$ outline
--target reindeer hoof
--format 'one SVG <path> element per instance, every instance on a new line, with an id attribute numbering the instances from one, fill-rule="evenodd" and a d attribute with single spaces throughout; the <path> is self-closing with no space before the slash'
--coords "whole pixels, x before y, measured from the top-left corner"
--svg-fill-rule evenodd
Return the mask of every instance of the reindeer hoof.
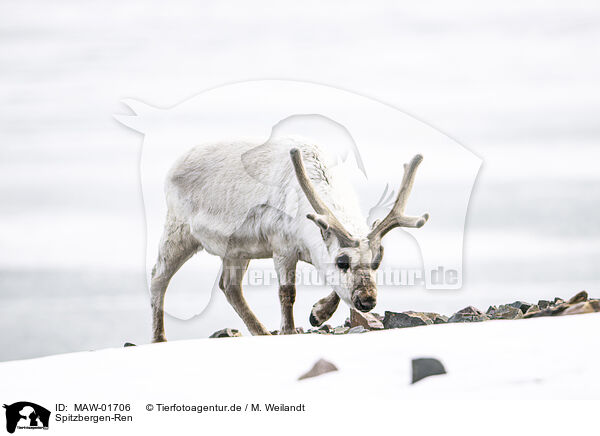
<path id="1" fill-rule="evenodd" d="M 311 312 L 309 319 L 310 324 L 315 327 L 318 327 L 323 324 L 324 321 L 320 321 L 315 317 L 314 313 Z"/>

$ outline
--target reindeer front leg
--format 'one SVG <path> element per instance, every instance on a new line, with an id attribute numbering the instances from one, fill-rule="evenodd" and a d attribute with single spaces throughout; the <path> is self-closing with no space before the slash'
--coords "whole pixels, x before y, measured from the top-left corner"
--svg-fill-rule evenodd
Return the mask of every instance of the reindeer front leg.
<path id="1" fill-rule="evenodd" d="M 337 309 L 340 301 L 338 294 L 335 291 L 323 298 L 313 305 L 309 319 L 311 325 L 317 327 L 321 325 L 326 321 L 330 319 Z"/>
<path id="2" fill-rule="evenodd" d="M 246 259 L 235 259 L 223 258 L 223 270 L 220 282 L 220 287 L 224 292 L 227 300 L 232 306 L 236 312 L 241 318 L 252 335 L 271 335 L 266 328 L 257 318 L 248 305 L 243 295 L 241 286 L 242 280 L 248 266 L 249 261 Z"/>
<path id="3" fill-rule="evenodd" d="M 281 334 L 293 334 L 297 333 L 295 327 L 293 312 L 293 306 L 295 302 L 296 293 L 295 282 L 295 276 L 297 260 L 296 256 L 287 256 L 274 254 L 273 258 L 276 271 L 278 275 L 279 283 L 279 296 L 281 308 Z"/>

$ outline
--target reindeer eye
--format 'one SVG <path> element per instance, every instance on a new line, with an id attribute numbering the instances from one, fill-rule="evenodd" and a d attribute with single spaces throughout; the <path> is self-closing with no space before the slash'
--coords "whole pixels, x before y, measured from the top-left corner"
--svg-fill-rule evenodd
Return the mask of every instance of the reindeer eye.
<path id="1" fill-rule="evenodd" d="M 346 255 L 340 255 L 336 260 L 336 265 L 339 269 L 344 271 L 344 272 L 348 270 L 350 266 L 350 261 L 348 256 Z"/>

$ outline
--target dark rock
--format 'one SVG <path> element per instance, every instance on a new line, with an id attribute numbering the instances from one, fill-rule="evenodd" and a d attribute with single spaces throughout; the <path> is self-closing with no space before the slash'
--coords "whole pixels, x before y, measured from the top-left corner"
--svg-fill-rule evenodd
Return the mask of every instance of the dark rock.
<path id="1" fill-rule="evenodd" d="M 299 377 L 298 380 L 302 380 L 308 378 L 315 377 L 329 372 L 338 371 L 338 368 L 332 363 L 323 359 L 319 359 L 313 366 L 309 371 Z"/>
<path id="2" fill-rule="evenodd" d="M 424 378 L 435 375 L 447 374 L 443 365 L 438 359 L 432 358 L 419 358 L 412 360 L 412 382 L 413 384 Z"/>
<path id="3" fill-rule="evenodd" d="M 468 306 L 452 315 L 448 320 L 448 323 L 463 322 L 477 322 L 489 320 L 491 316 L 484 314 L 478 309 L 472 306 Z"/>
<path id="4" fill-rule="evenodd" d="M 422 318 L 427 324 L 440 324 L 448 322 L 448 317 L 437 313 L 427 312 L 422 312 L 406 311 L 405 313 Z"/>
<path id="5" fill-rule="evenodd" d="M 434 324 L 441 324 L 446 323 L 448 322 L 448 318 L 447 316 L 436 313 L 425 313 L 426 316 L 433 321 Z"/>
<path id="6" fill-rule="evenodd" d="M 552 306 L 547 309 L 540 311 L 540 315 L 535 314 L 532 316 L 551 316 L 564 315 L 579 314 L 596 312 L 600 311 L 600 300 L 591 299 L 593 300 L 583 301 L 573 304 L 563 303 L 556 306 Z M 583 295 L 579 295 L 578 299 L 582 298 Z"/>
<path id="7" fill-rule="evenodd" d="M 549 316 L 551 315 L 551 306 L 547 308 L 536 312 L 529 312 L 524 315 L 523 318 L 527 319 L 536 317 Z"/>
<path id="8" fill-rule="evenodd" d="M 329 330 L 327 331 L 319 329 L 310 329 L 306 332 L 308 333 L 315 334 L 327 334 L 331 331 Z"/>
<path id="9" fill-rule="evenodd" d="M 126 347 L 132 347 L 137 345 L 129 342 L 125 342 L 123 346 Z"/>
<path id="10" fill-rule="evenodd" d="M 399 313 L 386 311 L 384 317 L 383 324 L 386 329 L 400 328 L 420 326 L 422 325 L 433 324 L 433 321 L 419 314 L 406 312 L 404 313 Z"/>
<path id="11" fill-rule="evenodd" d="M 325 324 L 319 328 L 318 331 L 326 333 L 328 333 L 332 331 L 332 329 L 331 325 L 327 324 Z"/>
<path id="12" fill-rule="evenodd" d="M 348 330 L 348 334 L 359 333 L 364 333 L 370 331 L 365 328 L 366 327 L 360 326 L 357 326 L 353 327 Z"/>
<path id="13" fill-rule="evenodd" d="M 269 334 L 274 335 L 279 335 L 280 331 L 279 333 L 279 330 L 274 330 L 269 332 L 271 333 Z M 215 334 L 218 333 L 217 331 Z"/>
<path id="14" fill-rule="evenodd" d="M 588 293 L 584 290 L 578 293 L 569 299 L 567 303 L 572 304 L 584 302 L 588 300 Z"/>
<path id="15" fill-rule="evenodd" d="M 591 301 L 584 301 L 571 305 L 563 311 L 562 311 L 561 315 L 583 314 L 587 313 L 591 313 L 600 311 L 600 303 L 596 299 Z"/>
<path id="16" fill-rule="evenodd" d="M 448 317 L 437 313 L 427 312 L 421 312 L 407 311 L 400 313 L 386 311 L 382 321 L 385 329 L 411 327 L 434 324 L 440 324 L 448 322 Z"/>
<path id="17" fill-rule="evenodd" d="M 404 313 L 421 319 L 427 324 L 431 324 L 435 323 L 433 318 L 436 316 L 442 316 L 440 315 L 435 313 L 421 312 L 409 311 L 405 311 Z"/>
<path id="18" fill-rule="evenodd" d="M 547 308 L 552 304 L 550 301 L 546 300 L 539 300 L 537 305 L 539 306 L 540 310 L 543 310 Z"/>
<path id="19" fill-rule="evenodd" d="M 363 313 L 358 311 L 354 309 L 350 309 L 351 314 L 350 319 L 350 328 L 361 326 L 368 330 L 380 330 L 384 328 L 384 324 L 371 313 Z"/>
<path id="20" fill-rule="evenodd" d="M 511 305 L 501 305 L 492 313 L 487 314 L 493 319 L 502 319 L 506 320 L 515 319 L 523 318 L 523 314 L 522 310 Z"/>
<path id="21" fill-rule="evenodd" d="M 215 338 L 234 337 L 240 337 L 242 336 L 240 332 L 239 331 L 235 329 L 226 328 L 215 332 L 215 333 L 209 336 L 209 338 Z"/>
<path id="22" fill-rule="evenodd" d="M 467 314 L 478 315 L 484 314 L 481 311 L 473 306 L 468 306 L 462 309 L 455 313 Z"/>
<path id="23" fill-rule="evenodd" d="M 539 306 L 536 304 L 534 304 L 528 309 L 526 313 L 533 313 L 537 312 L 541 310 Z"/>
<path id="24" fill-rule="evenodd" d="M 486 314 L 491 316 L 499 309 L 494 305 L 490 306 L 489 305 L 488 311 L 487 309 Z"/>
<path id="25" fill-rule="evenodd" d="M 563 311 L 569 307 L 569 304 L 564 303 L 557 305 L 552 305 L 545 309 L 535 312 L 529 312 L 523 316 L 525 318 L 529 318 L 547 316 L 552 316 L 559 315 Z"/>
<path id="26" fill-rule="evenodd" d="M 570 306 L 564 302 L 558 305 L 552 306 L 548 309 L 550 311 L 550 315 L 553 316 L 560 314 Z"/>
<path id="27" fill-rule="evenodd" d="M 315 331 L 317 330 L 315 329 L 310 329 L 306 332 L 305 332 L 303 327 L 296 327 L 295 330 L 296 334 L 300 334 L 311 333 Z M 283 333 L 279 330 L 274 330 L 269 333 L 272 335 L 283 335 Z M 241 334 L 238 335 L 241 336 Z"/>
<path id="28" fill-rule="evenodd" d="M 564 300 L 563 299 L 559 297 L 555 297 L 555 299 L 554 299 L 552 304 L 555 305 L 559 305 L 564 303 Z"/>
<path id="29" fill-rule="evenodd" d="M 532 305 L 532 304 L 520 301 L 517 301 L 512 303 L 509 305 L 515 308 L 520 309 L 522 313 L 526 313 L 528 310 Z"/>

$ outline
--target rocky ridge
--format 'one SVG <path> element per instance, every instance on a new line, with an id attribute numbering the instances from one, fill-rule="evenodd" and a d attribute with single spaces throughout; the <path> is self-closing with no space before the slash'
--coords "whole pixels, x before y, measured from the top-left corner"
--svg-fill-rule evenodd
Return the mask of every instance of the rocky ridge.
<path id="1" fill-rule="evenodd" d="M 332 327 L 328 324 L 305 331 L 300 327 L 297 329 L 298 333 L 309 334 L 329 334 L 338 335 L 360 333 L 378 330 L 413 327 L 437 324 L 471 322 L 481 322 L 491 320 L 507 320 L 532 318 L 546 316 L 559 316 L 600 312 L 600 299 L 590 298 L 586 291 L 582 291 L 567 300 L 557 297 L 552 300 L 540 300 L 535 304 L 521 301 L 495 306 L 490 306 L 485 313 L 473 306 L 468 306 L 456 312 L 449 317 L 437 313 L 408 311 L 402 312 L 385 311 L 383 316 L 376 313 L 362 313 L 352 309 L 350 315 L 343 326 Z M 232 329 L 222 329 L 209 337 L 228 337 L 241 336 L 239 331 Z M 271 334 L 279 334 L 277 330 Z"/>

